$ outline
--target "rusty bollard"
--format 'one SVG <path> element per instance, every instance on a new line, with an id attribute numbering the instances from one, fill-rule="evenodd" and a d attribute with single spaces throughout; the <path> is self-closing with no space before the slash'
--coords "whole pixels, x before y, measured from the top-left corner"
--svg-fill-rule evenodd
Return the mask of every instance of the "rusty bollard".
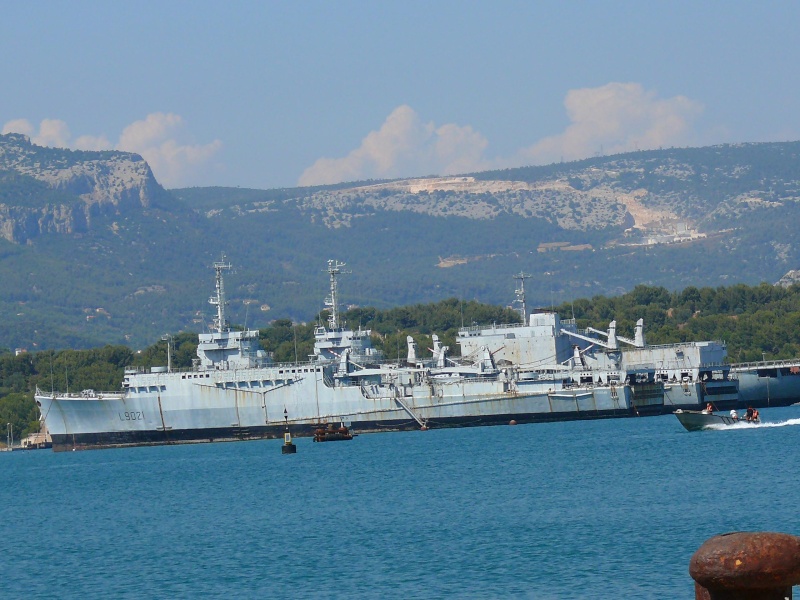
<path id="1" fill-rule="evenodd" d="M 691 558 L 689 572 L 695 583 L 695 600 L 792 600 L 792 585 L 800 584 L 800 537 L 781 533 L 763 532 L 735 532 L 715 536 L 704 542 Z"/>

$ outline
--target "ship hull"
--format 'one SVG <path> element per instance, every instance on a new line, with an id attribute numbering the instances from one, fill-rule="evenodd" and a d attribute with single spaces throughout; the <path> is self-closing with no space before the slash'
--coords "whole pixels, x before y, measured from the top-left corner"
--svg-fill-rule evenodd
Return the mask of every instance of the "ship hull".
<path id="1" fill-rule="evenodd" d="M 282 439 L 286 429 L 285 425 L 240 428 L 209 428 L 162 431 L 144 430 L 66 434 L 53 435 L 52 447 L 55 452 L 78 450 L 116 448 L 134 446 L 147 446 L 274 439 Z M 637 415 L 628 409 L 608 410 L 578 411 L 555 413 L 537 413 L 464 417 L 446 417 L 425 423 L 428 429 L 509 425 L 512 420 L 518 424 L 543 423 L 564 421 L 630 417 Z M 351 422 L 349 429 L 353 434 L 410 431 L 420 430 L 420 425 L 412 419 Z M 319 424 L 290 425 L 292 437 L 312 437 Z"/>
<path id="2" fill-rule="evenodd" d="M 691 410 L 698 410 L 705 407 L 707 403 L 711 403 L 718 410 L 727 410 L 737 408 L 739 404 L 739 391 L 736 381 L 727 380 L 706 382 L 697 381 L 664 383 L 664 414 L 673 413 L 676 409 Z"/>
<path id="3" fill-rule="evenodd" d="M 517 385 L 499 381 L 459 381 L 443 383 L 428 382 L 410 386 L 359 386 L 327 387 L 317 371 L 280 385 L 239 387 L 242 383 L 252 384 L 275 373 L 244 373 L 246 379 L 222 382 L 219 387 L 203 381 L 180 380 L 173 374 L 152 375 L 135 389 L 149 391 L 81 396 L 37 395 L 36 399 L 52 437 L 54 451 L 80 449 L 275 438 L 282 437 L 288 425 L 293 436 L 312 436 L 321 423 L 343 423 L 355 433 L 475 426 L 604 418 L 632 416 L 631 392 L 628 386 L 556 389 L 552 382 Z"/>
<path id="4" fill-rule="evenodd" d="M 777 362 L 769 363 L 756 363 L 748 365 L 735 365 L 733 371 L 739 382 L 739 407 L 753 406 L 757 408 L 787 406 L 800 402 L 800 362 L 795 361 Z"/>

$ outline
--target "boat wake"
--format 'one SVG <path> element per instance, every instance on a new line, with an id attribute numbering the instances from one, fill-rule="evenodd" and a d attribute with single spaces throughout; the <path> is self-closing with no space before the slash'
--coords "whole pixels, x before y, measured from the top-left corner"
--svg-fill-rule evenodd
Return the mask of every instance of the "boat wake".
<path id="1" fill-rule="evenodd" d="M 800 425 L 800 417 L 778 422 L 764 422 L 755 424 L 742 421 L 733 425 L 713 425 L 708 427 L 708 429 L 723 430 L 745 430 L 766 428 L 770 428 Z"/>

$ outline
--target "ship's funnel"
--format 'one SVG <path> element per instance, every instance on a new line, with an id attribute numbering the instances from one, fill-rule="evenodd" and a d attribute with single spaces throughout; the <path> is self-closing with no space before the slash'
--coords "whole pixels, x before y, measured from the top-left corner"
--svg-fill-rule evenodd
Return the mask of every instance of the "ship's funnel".
<path id="1" fill-rule="evenodd" d="M 446 355 L 449 349 L 449 346 L 440 346 L 440 352 L 437 358 L 436 366 L 443 369 L 446 365 Z"/>
<path id="2" fill-rule="evenodd" d="M 638 348 L 645 348 L 645 341 L 643 329 L 643 319 L 640 318 L 636 323 L 635 332 L 634 345 Z"/>
<path id="3" fill-rule="evenodd" d="M 577 344 L 573 348 L 573 367 L 578 366 L 583 366 L 583 358 L 581 354 L 580 348 Z"/>
<path id="4" fill-rule="evenodd" d="M 437 367 L 442 368 L 445 366 L 446 358 L 446 354 L 449 350 L 449 346 L 443 346 L 437 334 L 432 334 L 432 339 L 433 345 L 432 354 L 433 362 Z"/>
<path id="5" fill-rule="evenodd" d="M 340 354 L 339 369 L 338 373 L 342 374 L 346 374 L 350 372 L 350 355 L 351 349 L 347 348 Z"/>
<path id="6" fill-rule="evenodd" d="M 489 346 L 481 346 L 481 356 L 478 367 L 479 365 L 480 372 L 486 372 L 495 371 L 496 367 L 493 356 L 488 347 Z"/>
<path id="7" fill-rule="evenodd" d="M 415 364 L 417 360 L 417 345 L 412 336 L 407 336 L 407 343 L 408 349 L 407 362 L 410 364 Z"/>
<path id="8" fill-rule="evenodd" d="M 618 350 L 618 343 L 616 333 L 616 320 L 610 322 L 608 331 L 608 335 L 607 348 L 611 350 Z"/>

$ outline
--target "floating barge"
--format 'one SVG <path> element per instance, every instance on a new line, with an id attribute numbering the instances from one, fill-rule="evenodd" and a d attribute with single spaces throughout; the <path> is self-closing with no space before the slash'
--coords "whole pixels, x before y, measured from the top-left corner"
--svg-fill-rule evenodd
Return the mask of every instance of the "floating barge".
<path id="1" fill-rule="evenodd" d="M 313 442 L 344 441 L 352 440 L 354 436 L 344 424 L 337 428 L 332 424 L 328 424 L 326 427 L 322 427 L 315 429 L 313 437 Z"/>

